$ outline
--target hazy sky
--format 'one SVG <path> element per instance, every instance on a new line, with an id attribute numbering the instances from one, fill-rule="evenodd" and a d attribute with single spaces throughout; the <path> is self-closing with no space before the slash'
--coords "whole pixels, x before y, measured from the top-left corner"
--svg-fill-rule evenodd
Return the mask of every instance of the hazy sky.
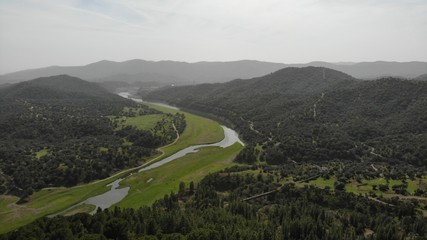
<path id="1" fill-rule="evenodd" d="M 161 60 L 172 60 L 192 62 L 201 61 L 223 61 L 247 59 L 288 63 L 298 63 L 319 60 L 334 62 L 343 61 L 374 61 L 378 60 L 397 61 L 427 61 L 427 0 L 209 0 L 32 0 L 0 0 L 0 73 L 53 65 L 82 65 L 105 59 L 119 61 L 132 59 Z"/>

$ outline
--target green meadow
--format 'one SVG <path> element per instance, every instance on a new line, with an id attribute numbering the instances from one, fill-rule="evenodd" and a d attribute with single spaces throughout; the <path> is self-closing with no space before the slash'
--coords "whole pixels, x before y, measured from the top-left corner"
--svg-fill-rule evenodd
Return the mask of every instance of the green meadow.
<path id="1" fill-rule="evenodd" d="M 117 119 L 119 122 L 120 127 L 130 126 L 134 126 L 139 129 L 144 130 L 148 130 L 154 128 L 157 122 L 161 121 L 165 116 L 161 114 L 151 114 L 149 115 L 138 116 L 132 117 L 122 117 Z"/>
<path id="2" fill-rule="evenodd" d="M 171 191 L 177 191 L 180 180 L 187 182 L 200 180 L 204 176 L 211 172 L 220 170 L 232 165 L 233 157 L 243 148 L 239 143 L 224 149 L 215 147 L 205 148 L 196 153 L 190 154 L 158 168 L 142 173 L 135 174 L 121 183 L 122 186 L 130 186 L 131 190 L 126 198 L 116 205 L 123 207 L 137 207 L 145 204 L 149 204 Z M 31 195 L 28 203 L 17 205 L 18 197 L 0 195 L 0 233 L 7 232 L 29 223 L 41 217 L 61 211 L 88 198 L 108 191 L 106 184 L 137 170 L 133 168 L 122 171 L 108 178 L 90 183 L 68 188 L 63 187 L 43 189 Z M 163 159 L 184 148 L 194 145 L 218 142 L 224 138 L 224 133 L 218 122 L 189 113 L 183 112 L 186 117 L 187 126 L 177 141 L 159 149 L 163 153 L 148 159 L 145 165 Z M 147 116 L 127 118 L 124 124 L 131 125 L 141 128 L 150 128 L 163 115 L 147 115 Z M 70 210 L 65 213 L 67 215 L 79 212 L 89 212 L 93 210 L 93 206 L 83 205 Z M 167 113 L 175 113 L 179 111 L 147 103 L 151 107 Z M 40 157 L 48 153 L 46 148 L 36 153 Z M 154 179 L 147 185 L 148 178 Z"/>
<path id="3" fill-rule="evenodd" d="M 240 143 L 236 143 L 233 145 L 224 149 L 217 147 L 212 147 L 204 148 L 195 153 L 190 153 L 185 156 L 157 168 L 135 174 L 121 182 L 121 185 L 130 186 L 130 193 L 116 206 L 125 207 L 130 207 L 137 208 L 143 205 L 150 205 L 157 199 L 161 198 L 166 194 L 173 192 L 177 193 L 180 182 L 185 182 L 187 187 L 191 181 L 196 182 L 208 174 L 215 172 L 230 166 L 234 165 L 233 160 L 236 155 L 243 147 Z"/>

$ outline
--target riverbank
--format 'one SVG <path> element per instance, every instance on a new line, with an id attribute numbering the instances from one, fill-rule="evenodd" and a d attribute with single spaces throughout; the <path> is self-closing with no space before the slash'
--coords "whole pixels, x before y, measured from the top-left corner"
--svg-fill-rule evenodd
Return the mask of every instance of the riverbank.
<path id="1" fill-rule="evenodd" d="M 15 204 L 18 198 L 11 196 L 0 196 L 3 199 L 8 199 L 0 203 L 0 233 L 10 231 L 44 216 L 58 212 L 68 207 L 78 203 L 90 197 L 104 193 L 111 189 L 105 186 L 121 177 L 126 176 L 137 168 L 122 171 L 106 179 L 96 181 L 92 183 L 77 186 L 70 188 L 54 188 L 44 189 L 31 195 L 29 203 L 19 205 Z M 219 124 L 212 120 L 184 112 L 186 116 L 187 126 L 177 142 L 173 145 L 162 148 L 165 154 L 154 158 L 148 161 L 153 162 L 169 156 L 178 151 L 189 146 L 217 142 L 224 138 L 224 134 Z M 239 148 L 234 148 L 231 155 L 221 156 L 220 151 L 210 153 L 217 156 L 216 161 L 223 161 L 222 157 L 228 157 L 238 154 Z M 122 184 L 132 187 L 128 196 L 135 196 L 134 189 L 139 188 L 134 182 L 130 181 Z M 175 114 L 178 110 L 148 104 L 159 110 Z M 205 151 L 201 151 L 193 156 L 197 156 L 197 154 L 205 153 Z M 191 172 L 181 172 L 184 174 L 194 174 Z M 122 201 L 133 202 L 126 198 Z M 158 183 L 154 177 L 152 183 Z M 158 195 L 152 194 L 153 198 Z"/>

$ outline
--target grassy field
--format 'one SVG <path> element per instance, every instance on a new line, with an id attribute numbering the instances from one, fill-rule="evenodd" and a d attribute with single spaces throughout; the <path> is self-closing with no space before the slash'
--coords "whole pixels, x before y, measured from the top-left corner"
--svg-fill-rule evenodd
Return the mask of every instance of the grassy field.
<path id="1" fill-rule="evenodd" d="M 29 223 L 41 217 L 58 212 L 89 197 L 97 195 L 107 191 L 110 188 L 105 186 L 120 177 L 123 176 L 136 169 L 127 169 L 107 179 L 69 188 L 52 188 L 44 189 L 31 195 L 28 203 L 20 205 L 14 204 L 19 198 L 8 196 L 0 195 L 0 234 L 12 230 Z M 156 176 L 157 181 L 153 180 L 157 185 L 157 189 L 161 189 L 163 185 L 167 189 L 173 190 L 178 187 L 177 183 L 182 180 L 177 178 L 181 176 L 183 181 L 197 181 L 210 171 L 214 171 L 229 166 L 232 158 L 242 147 L 238 143 L 226 149 L 212 148 L 202 150 L 199 152 L 183 158 L 176 163 L 172 162 L 173 166 L 180 170 L 171 175 L 163 184 L 158 181 L 159 176 L 167 174 L 160 174 L 161 170 L 157 170 Z M 224 138 L 224 134 L 222 129 L 218 123 L 209 119 L 183 112 L 186 116 L 187 126 L 176 143 L 162 148 L 163 155 L 154 157 L 150 161 L 156 161 L 171 155 L 176 152 L 188 146 L 200 144 L 218 142 Z M 141 187 L 140 182 L 128 180 L 126 184 L 131 185 L 131 192 L 135 192 L 137 188 Z M 149 104 L 149 106 L 168 113 L 176 113 L 176 110 Z M 153 189 L 158 193 L 152 192 L 152 200 L 144 202 L 151 203 L 157 197 L 163 197 L 163 191 Z M 88 205 L 74 210 L 81 212 L 82 211 L 92 211 Z M 135 198 L 124 199 L 134 206 L 141 206 L 136 203 Z M 164 170 L 171 172 L 171 167 L 166 165 Z M 192 167 L 188 168 L 186 167 L 190 162 Z M 198 156 L 196 158 L 192 160 L 189 158 Z M 119 206 L 127 206 L 123 204 Z"/>
<path id="2" fill-rule="evenodd" d="M 306 182 L 306 185 L 311 185 L 321 188 L 330 187 L 332 189 L 334 189 L 334 182 L 337 180 L 336 177 L 332 176 L 328 179 L 325 179 L 320 177 L 314 180 L 308 182 L 310 183 L 307 184 Z"/>
<path id="3" fill-rule="evenodd" d="M 101 181 L 94 184 L 90 184 L 82 185 L 70 188 L 52 188 L 44 189 L 31 195 L 31 199 L 28 203 L 20 205 L 14 204 L 19 198 L 8 196 L 0 196 L 1 201 L 0 208 L 0 234 L 17 228 L 33 221 L 39 218 L 59 211 L 67 207 L 77 203 L 87 198 L 107 191 L 109 188 L 105 187 L 106 184 L 113 181 L 113 179 L 109 179 L 108 181 Z"/>
<path id="4" fill-rule="evenodd" d="M 221 127 L 217 122 L 203 117 L 173 109 L 160 106 L 150 103 L 143 103 L 153 108 L 166 113 L 170 113 L 174 114 L 180 112 L 185 114 L 187 126 L 177 142 L 173 145 L 169 146 L 166 148 L 162 148 L 165 157 L 169 156 L 178 151 L 189 146 L 201 144 L 213 143 L 221 141 L 224 137 L 224 133 Z"/>
<path id="5" fill-rule="evenodd" d="M 407 180 L 408 186 L 407 191 L 412 194 L 419 188 L 425 190 L 427 190 L 427 178 L 425 175 L 424 178 L 416 178 L 413 180 Z"/>
<path id="6" fill-rule="evenodd" d="M 86 204 L 82 204 L 84 205 L 77 206 L 67 211 L 62 215 L 66 216 L 70 216 L 79 213 L 85 213 L 91 212 L 96 209 L 94 205 Z"/>
<path id="7" fill-rule="evenodd" d="M 197 152 L 189 154 L 162 166 L 151 170 L 132 175 L 121 182 L 121 185 L 131 186 L 129 194 L 120 202 L 117 205 L 121 207 L 132 207 L 136 208 L 145 205 L 151 204 L 157 199 L 161 198 L 172 191 L 177 192 L 179 184 L 181 181 L 187 184 L 192 181 L 196 182 L 205 176 L 210 173 L 215 172 L 230 166 L 235 165 L 232 161 L 237 153 L 244 147 L 238 143 L 224 149 L 217 147 L 204 148 Z"/>
<path id="8" fill-rule="evenodd" d="M 384 178 L 378 178 L 374 179 L 366 180 L 364 179 L 359 182 L 353 179 L 348 183 L 346 184 L 345 191 L 354 193 L 355 194 L 366 194 L 373 193 L 387 197 L 402 196 L 395 193 L 392 189 L 393 186 L 403 184 L 402 180 L 390 179 L 388 181 Z M 413 180 L 407 179 L 406 181 L 408 185 L 407 190 L 409 194 L 414 194 L 417 189 L 427 190 L 427 178 L 417 178 Z M 336 181 L 336 177 L 332 176 L 327 180 L 320 178 L 313 180 L 308 183 L 301 183 L 297 185 L 301 186 L 308 185 L 312 185 L 320 188 L 324 188 L 327 186 L 334 190 L 334 182 Z M 379 191 L 378 187 L 380 184 L 389 186 L 389 190 L 385 192 Z M 377 186 L 377 190 L 373 190 L 373 185 Z"/>
<path id="9" fill-rule="evenodd" d="M 121 127 L 130 126 L 134 126 L 139 129 L 144 130 L 149 130 L 155 127 L 156 123 L 163 119 L 165 116 L 161 114 L 149 114 L 151 115 L 147 115 L 132 117 L 124 117 L 118 118 L 120 128 Z"/>

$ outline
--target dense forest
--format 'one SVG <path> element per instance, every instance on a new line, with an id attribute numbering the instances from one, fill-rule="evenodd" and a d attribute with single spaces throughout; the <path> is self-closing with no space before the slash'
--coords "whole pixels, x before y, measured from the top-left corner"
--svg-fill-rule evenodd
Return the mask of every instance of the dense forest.
<path id="1" fill-rule="evenodd" d="M 82 213 L 67 217 L 41 218 L 30 224 L 0 236 L 0 239 L 200 239 L 427 239 L 426 197 L 427 189 L 425 178 L 427 159 L 427 82 L 388 78 L 371 81 L 361 81 L 340 72 L 323 68 L 303 68 L 287 68 L 263 77 L 245 80 L 236 80 L 223 84 L 207 84 L 183 87 L 171 87 L 143 94 L 143 98 L 172 103 L 189 110 L 213 116 L 233 126 L 245 140 L 246 146 L 234 160 L 241 164 L 207 176 L 198 183 L 180 183 L 178 193 L 170 193 L 150 206 L 134 209 L 111 208 L 97 211 L 93 216 Z M 26 91 L 33 83 L 29 82 L 10 86 L 0 91 L 0 129 L 4 136 L 0 151 L 2 191 L 25 196 L 39 187 L 60 185 L 69 186 L 107 176 L 118 169 L 135 165 L 154 152 L 156 147 L 172 140 L 176 131 L 183 132 L 186 120 L 182 114 L 168 115 L 150 131 L 141 130 L 134 127 L 121 125 L 122 118 L 159 112 L 112 95 L 70 93 L 72 86 L 52 90 L 51 97 L 45 97 L 46 89 Z M 39 84 L 34 80 L 36 87 L 46 88 L 45 84 Z"/>
<path id="2" fill-rule="evenodd" d="M 71 186 L 97 179 L 105 178 L 114 172 L 129 167 L 133 167 L 142 163 L 144 159 L 156 153 L 156 148 L 172 141 L 176 138 L 176 130 L 182 131 L 185 127 L 185 120 L 182 114 L 164 116 L 164 121 L 168 120 L 174 123 L 176 129 L 170 123 L 168 128 L 160 126 L 152 130 L 142 130 L 132 126 L 120 127 L 118 123 L 114 121 L 114 117 L 124 117 L 139 116 L 149 114 L 159 114 L 160 112 L 108 92 L 94 83 L 90 83 L 83 80 L 65 75 L 41 78 L 8 86 L 0 90 L 0 194 L 13 194 L 21 197 L 21 203 L 31 193 L 44 187 L 57 186 Z"/>
<path id="3" fill-rule="evenodd" d="M 92 216 L 88 214 L 78 214 L 69 217 L 57 216 L 53 218 L 42 218 L 13 232 L 0 236 L 0 239 L 142 239 L 156 240 L 173 239 L 203 240 L 250 239 L 259 240 L 286 239 L 382 239 L 392 240 L 409 239 L 425 239 L 427 235 L 427 220 L 416 211 L 416 204 L 399 202 L 391 204 L 369 200 L 367 198 L 338 190 L 332 191 L 311 187 L 298 188 L 293 184 L 281 184 L 276 181 L 274 175 L 268 172 L 253 174 L 234 168 L 222 172 L 209 175 L 196 185 L 192 182 L 187 186 L 181 182 L 178 192 L 167 195 L 150 206 L 134 209 L 113 209 L 99 210 Z M 271 191 L 269 195 L 251 199 L 247 197 Z"/>
<path id="4" fill-rule="evenodd" d="M 397 162 L 409 163 L 424 170 L 427 165 L 427 82 L 388 78 L 369 81 L 357 80 L 346 74 L 325 68 L 309 67 L 305 68 L 286 68 L 262 77 L 245 80 L 236 80 L 222 84 L 207 84 L 183 87 L 171 87 L 143 94 L 143 98 L 172 103 L 187 109 L 213 115 L 234 126 L 248 144 L 247 149 L 241 153 L 240 160 L 249 163 L 259 160 L 272 164 L 281 164 L 291 161 L 329 161 L 333 160 L 348 161 Z M 257 147 L 262 147 L 260 156 L 254 157 Z"/>

